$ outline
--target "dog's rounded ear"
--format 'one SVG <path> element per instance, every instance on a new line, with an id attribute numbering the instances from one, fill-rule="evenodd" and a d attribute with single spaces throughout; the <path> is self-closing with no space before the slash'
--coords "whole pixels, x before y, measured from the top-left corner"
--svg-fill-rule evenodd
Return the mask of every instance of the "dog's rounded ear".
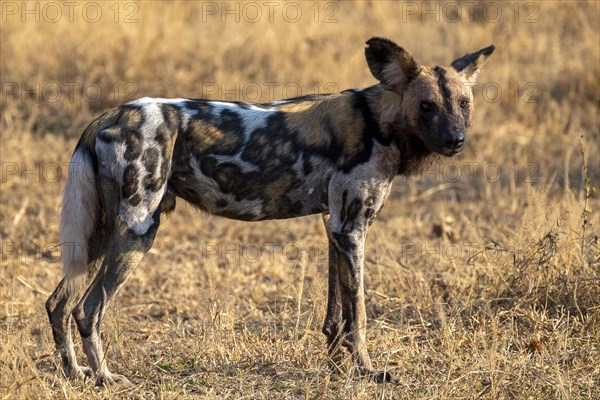
<path id="1" fill-rule="evenodd" d="M 404 49 L 388 39 L 378 37 L 374 37 L 366 42 L 365 55 L 368 65 L 373 76 L 381 82 L 385 86 L 401 89 L 405 88 L 412 78 L 418 75 L 420 68 L 418 64 L 412 56 Z"/>
<path id="2" fill-rule="evenodd" d="M 470 82 L 475 82 L 481 68 L 495 49 L 495 45 L 490 45 L 490 46 L 473 53 L 467 54 L 459 58 L 452 62 L 451 67 L 455 69 L 458 73 Z"/>

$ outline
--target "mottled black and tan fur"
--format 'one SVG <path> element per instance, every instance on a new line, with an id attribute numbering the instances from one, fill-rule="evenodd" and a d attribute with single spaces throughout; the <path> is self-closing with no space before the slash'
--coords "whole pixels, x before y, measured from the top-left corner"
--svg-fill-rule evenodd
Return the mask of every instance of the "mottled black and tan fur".
<path id="1" fill-rule="evenodd" d="M 334 94 L 303 97 L 263 104 L 184 99 L 143 98 L 110 110 L 91 123 L 84 132 L 72 158 L 61 216 L 61 240 L 73 250 L 63 252 L 64 277 L 46 304 L 65 373 L 70 379 L 94 374 L 98 385 L 127 380 L 108 371 L 100 337 L 100 326 L 105 307 L 152 244 L 163 212 L 172 211 L 178 197 L 209 213 L 240 220 L 254 221 L 322 214 L 329 239 L 329 291 L 327 311 L 323 329 L 328 341 L 331 360 L 338 366 L 347 348 L 359 373 L 381 382 L 393 381 L 392 374 L 374 371 L 365 343 L 366 323 L 363 282 L 364 247 L 367 231 L 386 201 L 395 175 L 413 173 L 433 153 L 451 157 L 463 149 L 473 110 L 471 86 L 480 68 L 495 48 L 489 47 L 455 60 L 450 67 L 422 67 L 403 49 L 387 39 L 373 38 L 367 42 L 366 59 L 370 70 L 379 83 L 371 87 Z M 91 370 L 77 365 L 70 329 L 70 316 L 74 316 Z"/>

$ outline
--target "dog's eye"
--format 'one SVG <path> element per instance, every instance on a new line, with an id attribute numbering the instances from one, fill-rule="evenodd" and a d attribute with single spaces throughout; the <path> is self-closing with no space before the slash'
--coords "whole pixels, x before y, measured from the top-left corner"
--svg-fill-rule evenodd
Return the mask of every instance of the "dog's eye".
<path id="1" fill-rule="evenodd" d="M 463 108 L 467 108 L 469 104 L 469 100 L 465 99 L 462 99 L 460 102 L 460 107 Z"/>
<path id="2" fill-rule="evenodd" d="M 434 106 L 432 102 L 425 100 L 420 103 L 420 107 L 422 111 L 428 112 L 432 110 Z"/>

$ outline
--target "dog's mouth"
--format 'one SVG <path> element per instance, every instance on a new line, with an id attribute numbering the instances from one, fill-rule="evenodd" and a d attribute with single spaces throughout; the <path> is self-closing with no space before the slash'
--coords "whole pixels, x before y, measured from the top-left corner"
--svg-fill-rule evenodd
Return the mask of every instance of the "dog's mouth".
<path id="1" fill-rule="evenodd" d="M 445 157 L 452 157 L 457 155 L 462 152 L 465 146 L 463 144 L 448 146 L 444 146 L 438 143 L 432 144 L 427 144 L 425 141 L 425 145 L 431 152 L 436 153 Z"/>
<path id="2" fill-rule="evenodd" d="M 443 156 L 450 157 L 457 155 L 462 152 L 464 146 L 458 146 L 460 147 L 450 148 L 445 148 L 441 153 Z"/>

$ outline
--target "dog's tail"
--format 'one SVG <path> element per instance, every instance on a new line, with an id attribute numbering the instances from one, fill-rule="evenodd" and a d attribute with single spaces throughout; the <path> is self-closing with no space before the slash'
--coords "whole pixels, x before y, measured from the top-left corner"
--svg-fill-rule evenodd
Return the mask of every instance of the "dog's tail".
<path id="1" fill-rule="evenodd" d="M 76 284 L 86 278 L 89 264 L 88 253 L 89 241 L 97 225 L 99 216 L 99 197 L 96 182 L 95 165 L 97 165 L 97 160 L 93 144 L 95 134 L 89 126 L 84 133 L 75 150 L 70 163 L 67 182 L 64 189 L 64 195 L 61 212 L 60 231 L 62 250 L 63 273 L 66 281 L 70 284 Z"/>

